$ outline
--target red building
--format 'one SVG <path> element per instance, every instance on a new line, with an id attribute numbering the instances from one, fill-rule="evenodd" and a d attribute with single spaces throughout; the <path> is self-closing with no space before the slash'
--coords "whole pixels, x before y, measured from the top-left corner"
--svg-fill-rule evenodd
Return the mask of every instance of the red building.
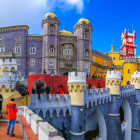
<path id="1" fill-rule="evenodd" d="M 132 33 L 127 32 L 125 28 L 124 35 L 123 32 L 121 36 L 122 46 L 120 47 L 121 53 L 121 57 L 124 58 L 132 58 L 136 56 L 136 51 L 137 45 L 134 44 L 135 38 L 136 40 L 136 35 L 135 31 Z"/>

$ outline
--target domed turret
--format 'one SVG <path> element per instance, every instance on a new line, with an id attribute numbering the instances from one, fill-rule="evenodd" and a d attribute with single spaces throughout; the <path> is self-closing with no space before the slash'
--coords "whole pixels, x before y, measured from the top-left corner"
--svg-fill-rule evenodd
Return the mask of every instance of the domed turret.
<path id="1" fill-rule="evenodd" d="M 48 16 L 52 18 L 57 17 L 55 14 L 50 12 L 51 13 L 48 13 L 44 16 L 47 17 L 48 17 Z"/>
<path id="2" fill-rule="evenodd" d="M 74 35 L 74 34 L 70 32 L 65 30 L 63 25 L 63 30 L 59 32 L 59 34 L 70 35 Z"/>
<path id="3" fill-rule="evenodd" d="M 82 18 L 81 19 L 80 18 L 78 22 L 80 23 L 85 22 L 83 23 L 89 24 L 90 23 L 88 19 Z"/>

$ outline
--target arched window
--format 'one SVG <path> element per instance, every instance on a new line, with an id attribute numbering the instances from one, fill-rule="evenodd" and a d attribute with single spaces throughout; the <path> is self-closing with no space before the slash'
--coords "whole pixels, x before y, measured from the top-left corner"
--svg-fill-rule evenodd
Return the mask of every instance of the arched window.
<path id="1" fill-rule="evenodd" d="M 16 61 L 17 65 L 20 65 L 20 58 L 17 58 Z"/>
<path id="2" fill-rule="evenodd" d="M 16 44 L 15 47 L 15 53 L 20 53 L 21 51 L 21 45 L 20 44 Z"/>
<path id="3" fill-rule="evenodd" d="M 130 48 L 129 50 L 129 54 L 132 54 L 132 50 Z"/>
<path id="4" fill-rule="evenodd" d="M 35 66 L 35 60 L 33 59 L 30 60 L 30 65 L 33 66 Z"/>
<path id="5" fill-rule="evenodd" d="M 84 65 L 84 68 L 88 68 L 88 64 L 86 62 Z"/>
<path id="6" fill-rule="evenodd" d="M 50 34 L 54 34 L 55 32 L 55 25 L 51 24 L 49 28 Z"/>
<path id="7" fill-rule="evenodd" d="M 89 31 L 87 30 L 85 30 L 84 34 L 84 38 L 87 39 L 89 38 Z"/>
<path id="8" fill-rule="evenodd" d="M 54 46 L 52 44 L 49 48 L 49 52 L 52 53 L 54 52 Z"/>
<path id="9" fill-rule="evenodd" d="M 128 72 L 129 75 L 130 73 L 130 69 L 129 68 L 127 72 Z"/>
<path id="10" fill-rule="evenodd" d="M 5 52 L 5 46 L 2 44 L 0 44 L 0 52 Z"/>
<path id="11" fill-rule="evenodd" d="M 93 58 L 93 62 L 96 62 L 96 58 L 94 56 Z"/>
<path id="12" fill-rule="evenodd" d="M 88 51 L 85 51 L 85 56 L 88 56 Z"/>
<path id="13" fill-rule="evenodd" d="M 69 46 L 67 50 L 67 55 L 73 55 L 73 51 Z"/>
<path id="14" fill-rule="evenodd" d="M 63 55 L 66 55 L 66 49 L 64 47 L 63 51 Z"/>
<path id="15" fill-rule="evenodd" d="M 36 46 L 35 45 L 31 45 L 30 48 L 30 54 L 36 54 Z"/>
<path id="16" fill-rule="evenodd" d="M 49 65 L 53 65 L 53 60 L 51 58 L 49 61 Z"/>

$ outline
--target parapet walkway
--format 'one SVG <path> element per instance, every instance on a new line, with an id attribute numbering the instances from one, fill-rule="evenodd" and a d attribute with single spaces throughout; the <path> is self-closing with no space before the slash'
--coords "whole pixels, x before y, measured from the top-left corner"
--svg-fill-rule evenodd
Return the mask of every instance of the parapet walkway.
<path id="1" fill-rule="evenodd" d="M 1 119 L 0 117 L 0 140 L 23 140 L 22 133 L 21 135 L 20 127 L 18 123 L 15 124 L 15 130 L 14 128 L 15 137 L 11 137 L 11 136 L 6 134 L 7 127 L 8 123 L 8 118 L 7 114 L 3 114 L 3 118 Z"/>

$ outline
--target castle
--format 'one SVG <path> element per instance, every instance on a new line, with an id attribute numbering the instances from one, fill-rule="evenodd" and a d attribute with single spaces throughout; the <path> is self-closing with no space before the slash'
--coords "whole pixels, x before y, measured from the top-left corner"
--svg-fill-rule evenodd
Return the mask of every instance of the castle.
<path id="1" fill-rule="evenodd" d="M 140 117 L 139 112 L 140 98 L 139 93 L 140 95 L 140 72 L 136 71 L 134 73 L 131 77 L 131 85 L 121 86 L 121 72 L 112 70 L 107 72 L 106 79 L 106 88 L 94 89 L 88 89 L 86 86 L 86 73 L 82 72 L 70 72 L 68 78 L 68 85 L 69 95 L 49 95 L 50 101 L 47 101 L 47 95 L 41 94 L 41 100 L 38 100 L 38 95 L 31 95 L 31 99 L 29 104 L 25 108 L 23 105 L 26 105 L 26 97 L 19 99 L 19 105 L 22 105 L 19 109 L 20 109 L 20 114 L 22 114 L 30 125 L 34 132 L 34 133 L 38 135 L 39 140 L 43 140 L 43 138 L 50 138 L 55 139 L 59 134 L 60 139 L 73 140 L 90 140 L 94 138 L 97 140 L 138 140 L 140 136 Z M 49 135 L 48 125 L 55 128 L 58 131 L 56 136 L 55 134 Z M 24 116 L 23 113 L 23 108 L 24 110 Z"/>
<path id="2" fill-rule="evenodd" d="M 0 57 L 5 58 L 16 58 L 18 67 L 18 75 L 22 77 L 26 77 L 32 74 L 38 74 L 42 73 L 45 68 L 47 74 L 50 74 L 53 69 L 56 75 L 68 75 L 68 72 L 77 70 L 78 71 L 83 71 L 87 73 L 91 73 L 91 54 L 92 50 L 91 48 L 92 32 L 93 28 L 91 23 L 86 19 L 83 18 L 78 21 L 74 27 L 74 34 L 64 29 L 61 31 L 59 31 L 60 24 L 60 20 L 56 15 L 52 13 L 48 13 L 43 17 L 42 22 L 42 35 L 34 35 L 28 34 L 29 27 L 25 25 L 6 27 L 0 28 Z"/>

